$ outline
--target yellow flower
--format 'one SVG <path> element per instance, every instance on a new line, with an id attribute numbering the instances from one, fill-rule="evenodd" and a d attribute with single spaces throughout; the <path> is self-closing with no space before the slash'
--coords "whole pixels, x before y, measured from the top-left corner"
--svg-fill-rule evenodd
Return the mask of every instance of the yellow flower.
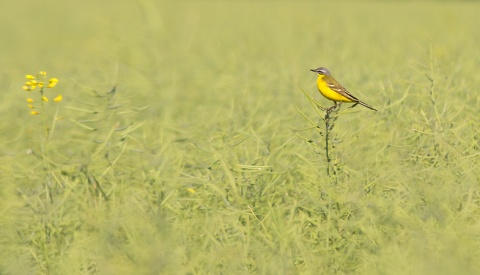
<path id="1" fill-rule="evenodd" d="M 29 113 L 32 115 L 36 115 L 40 113 L 38 112 L 33 110 Z"/>
<path id="2" fill-rule="evenodd" d="M 44 96 L 42 96 L 42 100 L 46 102 L 48 102 L 48 98 Z"/>
<path id="3" fill-rule="evenodd" d="M 51 88 L 55 87 L 59 80 L 56 78 L 51 78 L 49 81 L 49 83 L 47 87 L 47 88 Z"/>
<path id="4" fill-rule="evenodd" d="M 58 95 L 55 99 L 54 97 L 54 102 L 58 102 L 62 101 L 63 98 L 62 95 Z"/>
<path id="5" fill-rule="evenodd" d="M 27 85 L 26 86 L 22 86 L 22 90 L 23 89 L 26 91 L 32 91 L 33 90 L 31 86 Z"/>
<path id="6" fill-rule="evenodd" d="M 192 194 L 194 194 L 196 191 L 192 188 L 187 188 L 187 191 Z"/>
<path id="7" fill-rule="evenodd" d="M 28 103 L 32 103 L 35 101 L 31 98 L 27 98 L 26 100 Z"/>
<path id="8" fill-rule="evenodd" d="M 50 78 L 47 86 L 44 81 L 46 79 L 46 75 L 47 75 L 46 71 L 41 71 L 35 76 L 34 76 L 30 74 L 25 75 L 25 76 L 27 80 L 22 88 L 23 89 L 27 91 L 32 91 L 36 89 L 38 87 L 42 89 L 46 86 L 46 88 L 54 88 L 57 84 L 60 81 L 56 78 Z M 47 100 L 43 99 L 41 100 L 48 101 L 48 98 Z"/>
<path id="9" fill-rule="evenodd" d="M 37 81 L 33 80 L 31 81 L 29 81 L 25 82 L 25 86 L 23 86 L 23 89 L 29 91 L 31 91 L 35 89 L 37 85 Z"/>
<path id="10" fill-rule="evenodd" d="M 35 108 L 32 104 L 28 104 L 28 106 L 30 109 L 34 109 Z"/>

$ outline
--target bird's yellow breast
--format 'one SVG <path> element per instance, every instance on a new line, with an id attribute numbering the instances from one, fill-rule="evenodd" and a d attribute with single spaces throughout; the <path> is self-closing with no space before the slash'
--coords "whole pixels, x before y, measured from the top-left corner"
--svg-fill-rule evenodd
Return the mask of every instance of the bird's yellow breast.
<path id="1" fill-rule="evenodd" d="M 319 74 L 317 80 L 317 86 L 320 93 L 326 98 L 333 101 L 342 102 L 353 102 L 353 101 L 330 88 L 327 83 L 324 79 L 325 76 Z"/>

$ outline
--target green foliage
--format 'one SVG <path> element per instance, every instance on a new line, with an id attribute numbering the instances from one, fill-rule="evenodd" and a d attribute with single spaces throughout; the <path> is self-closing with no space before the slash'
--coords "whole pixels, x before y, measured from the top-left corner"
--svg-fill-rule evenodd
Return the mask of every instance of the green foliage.
<path id="1" fill-rule="evenodd" d="M 479 65 L 475 58 L 480 40 L 476 28 L 478 3 L 392 2 L 335 3 L 309 2 L 169 2 L 145 0 L 111 4 L 88 1 L 80 5 L 73 2 L 12 4 L 4 18 L 10 23 L 0 25 L 6 36 L 1 50 L 6 56 L 0 76 L 6 92 L 2 101 L 0 177 L 0 274 L 203 274 L 478 274 L 480 198 L 478 96 L 476 92 Z M 322 115 L 312 106 L 310 96 L 326 107 L 331 105 L 315 90 L 315 75 L 308 69 L 326 65 L 345 87 L 380 111 L 374 112 L 358 107 L 341 110 L 329 135 L 331 166 L 326 163 Z M 55 89 L 63 96 L 59 113 L 64 120 L 57 120 L 45 146 L 44 123 L 28 113 L 22 89 L 25 74 L 44 70 L 60 79 Z M 335 181 L 327 173 L 327 166 L 335 171 Z M 36 35 L 23 31 L 34 27 Z"/>

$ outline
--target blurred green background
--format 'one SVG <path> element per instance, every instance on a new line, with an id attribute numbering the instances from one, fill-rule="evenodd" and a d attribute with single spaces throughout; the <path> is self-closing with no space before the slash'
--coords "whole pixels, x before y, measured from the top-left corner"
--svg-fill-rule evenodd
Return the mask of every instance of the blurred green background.
<path id="1" fill-rule="evenodd" d="M 473 1 L 335 1 L 87 1 L 58 1 L 1 2 L 0 32 L 2 36 L 0 80 L 4 89 L 0 105 L 1 119 L 0 266 L 0 274 L 457 274 L 480 273 L 479 150 L 478 88 L 480 5 Z M 333 153 L 337 177 L 327 177 L 323 139 L 300 111 L 323 131 L 321 118 L 301 91 L 315 97 L 324 107 L 332 104 L 317 93 L 314 74 L 308 69 L 325 66 L 348 90 L 380 111 L 373 112 L 359 106 L 340 115 L 333 131 Z M 30 115 L 25 98 L 34 94 L 21 90 L 26 74 L 35 74 L 42 70 L 60 80 L 51 97 L 61 92 L 65 100 L 47 108 L 60 107 L 52 138 L 45 138 L 44 118 L 49 122 L 53 117 Z M 108 93 L 116 85 L 116 94 Z"/>

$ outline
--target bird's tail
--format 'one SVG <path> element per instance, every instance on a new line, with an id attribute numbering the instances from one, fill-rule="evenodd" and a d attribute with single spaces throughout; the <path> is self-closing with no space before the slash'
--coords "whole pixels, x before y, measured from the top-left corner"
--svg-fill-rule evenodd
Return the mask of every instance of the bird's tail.
<path id="1" fill-rule="evenodd" d="M 357 101 L 357 104 L 359 104 L 365 107 L 375 111 L 379 111 L 378 110 L 361 101 Z"/>

